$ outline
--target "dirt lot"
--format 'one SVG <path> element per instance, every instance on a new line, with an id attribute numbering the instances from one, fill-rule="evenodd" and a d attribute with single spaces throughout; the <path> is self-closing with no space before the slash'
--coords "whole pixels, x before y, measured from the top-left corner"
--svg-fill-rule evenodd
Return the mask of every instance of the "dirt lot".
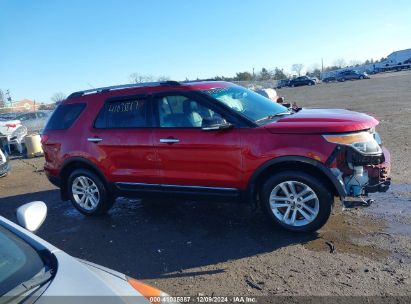
<path id="1" fill-rule="evenodd" d="M 400 295 L 411 295 L 411 177 L 410 172 L 411 72 L 376 75 L 370 80 L 357 81 L 279 90 L 280 95 L 307 107 L 335 107 L 352 109 L 372 114 L 382 120 L 378 130 L 392 154 L 394 186 L 388 193 L 373 195 L 377 202 L 367 209 L 352 209 L 342 211 L 338 204 L 330 221 L 319 233 L 310 235 L 291 234 L 273 228 L 260 213 L 252 213 L 245 205 L 235 206 L 231 203 L 175 201 L 143 202 L 136 200 L 119 199 L 108 215 L 96 218 L 87 218 L 81 215 L 68 203 L 60 200 L 58 190 L 48 183 L 42 171 L 43 158 L 12 160 L 13 171 L 8 177 L 0 179 L 0 214 L 15 221 L 14 209 L 20 205 L 33 200 L 43 200 L 48 204 L 49 216 L 38 234 L 51 243 L 73 255 L 120 271 L 154 285 L 173 295 L 222 295 L 226 296 L 293 295 L 375 295 L 379 296 Z"/>

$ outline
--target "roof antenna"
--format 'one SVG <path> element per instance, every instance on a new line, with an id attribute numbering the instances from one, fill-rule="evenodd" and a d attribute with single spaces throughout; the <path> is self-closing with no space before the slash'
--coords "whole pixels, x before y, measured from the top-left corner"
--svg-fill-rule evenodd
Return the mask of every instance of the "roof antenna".
<path id="1" fill-rule="evenodd" d="M 87 84 L 93 89 L 95 89 L 95 87 L 88 82 Z"/>

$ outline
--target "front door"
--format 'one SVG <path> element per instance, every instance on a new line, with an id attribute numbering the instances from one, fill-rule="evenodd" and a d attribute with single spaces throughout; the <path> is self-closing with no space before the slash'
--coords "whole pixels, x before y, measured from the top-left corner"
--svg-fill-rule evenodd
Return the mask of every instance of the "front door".
<path id="1" fill-rule="evenodd" d="M 154 130 L 153 138 L 160 166 L 160 173 L 163 186 L 185 189 L 193 189 L 228 192 L 234 191 L 240 187 L 241 173 L 241 150 L 240 129 L 234 127 L 226 130 L 212 130 L 206 131 L 202 129 L 206 120 L 224 121 L 223 115 L 217 112 L 213 106 L 193 95 L 180 94 L 164 94 L 155 96 L 153 103 L 157 120 L 157 126 Z"/>

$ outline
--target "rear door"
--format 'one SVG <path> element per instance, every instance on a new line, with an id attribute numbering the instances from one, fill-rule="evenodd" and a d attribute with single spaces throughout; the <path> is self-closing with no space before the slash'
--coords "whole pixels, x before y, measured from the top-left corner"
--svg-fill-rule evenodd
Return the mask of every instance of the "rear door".
<path id="1" fill-rule="evenodd" d="M 156 94 L 153 101 L 154 111 L 158 126 L 154 130 L 154 143 L 159 159 L 162 184 L 173 189 L 182 189 L 196 191 L 215 191 L 221 194 L 225 193 L 229 195 L 235 193 L 241 184 L 241 146 L 240 129 L 236 128 L 224 130 L 205 131 L 201 129 L 206 119 L 224 120 L 226 116 L 197 96 L 183 93 Z"/>
<path id="2" fill-rule="evenodd" d="M 151 127 L 151 109 L 149 97 L 140 95 L 117 98 L 112 98 L 106 101 L 103 107 L 100 111 L 95 121 L 91 137 L 87 139 L 89 142 L 89 147 L 91 154 L 96 155 L 97 160 L 101 168 L 110 181 L 117 183 L 118 188 L 127 188 L 127 183 L 159 183 L 159 172 L 153 145 L 153 131 Z"/>

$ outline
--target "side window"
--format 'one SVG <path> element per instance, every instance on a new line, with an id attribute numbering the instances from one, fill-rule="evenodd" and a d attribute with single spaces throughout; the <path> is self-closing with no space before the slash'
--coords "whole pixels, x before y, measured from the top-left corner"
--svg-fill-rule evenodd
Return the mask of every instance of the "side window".
<path id="1" fill-rule="evenodd" d="M 173 96 L 171 95 L 155 99 L 158 109 L 159 121 L 160 127 L 165 128 L 201 128 L 211 121 L 223 121 L 223 117 L 209 108 L 196 101 L 185 96 Z"/>
<path id="2" fill-rule="evenodd" d="M 148 127 L 148 114 L 147 107 L 148 103 L 146 99 L 142 98 L 134 98 L 128 100 L 112 101 L 106 102 L 102 109 L 99 113 L 95 122 L 95 128 L 104 128 L 108 129 L 125 128 L 141 128 Z"/>
<path id="3" fill-rule="evenodd" d="M 85 104 L 66 104 L 60 105 L 56 108 L 46 126 L 44 131 L 51 130 L 62 130 L 70 128 L 71 126 L 78 117 L 85 107 Z"/>

